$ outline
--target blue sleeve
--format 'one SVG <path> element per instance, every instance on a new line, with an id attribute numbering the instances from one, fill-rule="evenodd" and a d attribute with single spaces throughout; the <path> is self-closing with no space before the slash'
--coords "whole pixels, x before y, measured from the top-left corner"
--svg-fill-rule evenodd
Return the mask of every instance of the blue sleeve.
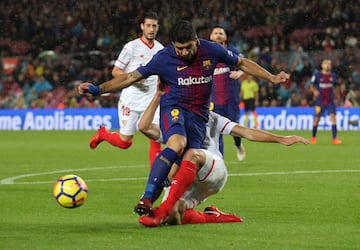
<path id="1" fill-rule="evenodd" d="M 222 45 L 214 43 L 214 52 L 215 50 L 218 55 L 219 61 L 220 62 L 224 63 L 230 66 L 235 66 L 238 62 L 238 54 L 236 54 L 232 51 L 224 48 Z"/>
<path id="2" fill-rule="evenodd" d="M 239 53 L 241 52 L 237 51 L 239 50 L 237 49 L 233 46 L 228 46 L 227 49 L 233 52 L 235 55 L 243 57 L 243 55 Z"/>
<path id="3" fill-rule="evenodd" d="M 314 86 L 315 86 L 318 91 L 320 86 L 320 82 L 321 76 L 322 78 L 321 72 L 317 72 L 315 76 Z"/>
<path id="4" fill-rule="evenodd" d="M 161 70 L 161 65 L 159 65 L 159 61 L 161 64 L 161 53 L 158 52 L 158 53 L 154 55 L 150 61 L 145 65 L 143 66 L 139 66 L 137 69 L 141 75 L 145 78 L 146 78 L 152 75 L 157 75 L 159 74 L 159 70 Z"/>

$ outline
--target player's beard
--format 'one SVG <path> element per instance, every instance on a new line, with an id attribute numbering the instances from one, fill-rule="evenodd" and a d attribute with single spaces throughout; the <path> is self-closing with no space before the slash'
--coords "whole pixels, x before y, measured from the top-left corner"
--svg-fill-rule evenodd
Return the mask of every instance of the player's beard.
<path id="1" fill-rule="evenodd" d="M 148 43 L 153 43 L 155 39 L 155 36 L 157 35 L 153 34 L 148 35 L 150 34 L 145 34 L 144 36 Z"/>
<path id="2" fill-rule="evenodd" d="M 198 51 L 198 45 L 197 45 L 195 50 L 193 52 L 192 50 L 190 54 L 189 52 L 186 56 L 182 57 L 182 58 L 185 62 L 190 63 L 194 60 Z"/>

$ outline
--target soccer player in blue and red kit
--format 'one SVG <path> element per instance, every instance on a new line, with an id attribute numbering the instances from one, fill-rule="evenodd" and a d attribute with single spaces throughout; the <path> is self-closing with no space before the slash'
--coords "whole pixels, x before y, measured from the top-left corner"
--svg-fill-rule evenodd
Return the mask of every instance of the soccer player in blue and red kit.
<path id="1" fill-rule="evenodd" d="M 228 65 L 233 65 L 245 72 L 272 82 L 277 83 L 286 81 L 290 76 L 284 72 L 273 75 L 251 60 L 237 57 L 218 44 L 198 38 L 191 22 L 184 20 L 179 20 L 171 27 L 170 34 L 171 44 L 156 54 L 145 66 L 141 66 L 136 70 L 117 77 L 109 81 L 96 86 L 90 83 L 83 83 L 78 86 L 79 94 L 98 95 L 105 93 L 116 92 L 133 84 L 151 75 L 158 75 L 165 89 L 165 94 L 161 96 L 160 105 L 160 126 L 166 146 L 154 161 L 143 196 L 133 210 L 140 215 L 152 213 L 152 205 L 156 191 L 163 186 L 173 162 L 181 162 L 181 157 L 186 149 L 193 148 L 200 149 L 204 140 L 206 131 L 206 123 L 208 119 L 210 97 L 212 89 L 213 72 L 217 63 L 222 62 Z M 187 175 L 191 181 L 196 174 L 196 166 L 190 161 L 182 161 L 179 172 L 186 179 Z"/>
<path id="2" fill-rule="evenodd" d="M 332 143 L 336 145 L 342 144 L 342 141 L 337 138 L 336 110 L 336 103 L 335 105 L 336 94 L 338 94 L 338 87 L 335 73 L 331 71 L 332 67 L 331 59 L 324 59 L 321 64 L 321 71 L 317 72 L 312 78 L 311 81 L 310 89 L 313 93 L 315 99 L 315 115 L 313 125 L 312 133 L 312 137 L 309 144 L 316 144 L 317 140 L 317 130 L 320 119 L 324 114 L 326 110 L 330 118 L 332 133 Z"/>
<path id="3" fill-rule="evenodd" d="M 240 81 L 239 79 L 243 73 L 242 71 L 237 71 L 234 66 L 229 66 L 223 63 L 218 63 L 215 68 L 213 82 L 213 89 L 211 99 L 211 104 L 210 109 L 234 122 L 239 123 L 240 109 Z M 235 47 L 227 45 L 227 36 L 224 27 L 220 26 L 214 26 L 210 34 L 210 40 L 220 44 L 233 53 L 234 55 L 243 57 Z M 241 137 L 233 136 L 234 141 L 237 153 L 237 157 L 240 161 L 245 159 L 245 148 L 242 143 Z M 222 134 L 219 139 L 220 152 L 224 155 L 224 148 Z"/>

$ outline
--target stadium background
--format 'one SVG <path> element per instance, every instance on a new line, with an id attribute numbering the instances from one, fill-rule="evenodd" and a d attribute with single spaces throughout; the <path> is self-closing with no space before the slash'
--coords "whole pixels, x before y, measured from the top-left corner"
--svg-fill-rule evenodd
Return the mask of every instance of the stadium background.
<path id="1" fill-rule="evenodd" d="M 138 217 L 131 213 L 142 192 L 149 172 L 148 139 L 144 136 L 137 136 L 132 147 L 125 151 L 103 144 L 95 150 L 89 150 L 88 141 L 95 131 L 53 131 L 54 126 L 65 126 L 64 119 L 69 114 L 67 125 L 76 120 L 85 124 L 88 120 L 109 123 L 107 112 L 111 112 L 117 100 L 114 96 L 103 97 L 95 101 L 79 98 L 73 90 L 74 82 L 85 80 L 101 81 L 110 77 L 111 61 L 115 59 L 124 42 L 138 35 L 138 21 L 141 14 L 150 8 L 158 11 L 162 18 L 160 39 L 166 43 L 166 31 L 175 17 L 189 16 L 199 29 L 199 34 L 206 38 L 210 26 L 220 21 L 222 13 L 230 24 L 232 42 L 237 44 L 244 54 L 257 60 L 264 45 L 269 44 L 271 58 L 277 60 L 276 65 L 289 67 L 296 48 L 300 45 L 316 66 L 323 54 L 334 58 L 335 69 L 341 76 L 345 96 L 354 82 L 359 83 L 359 1 L 290 1 L 274 0 L 266 1 L 230 0 L 185 1 L 64 0 L 60 1 L 28 0 L 0 0 L 0 62 L 5 61 L 5 71 L 10 70 L 12 74 L 1 73 L 0 126 L 15 130 L 39 128 L 43 131 L 0 131 L 0 198 L 0 249 L 138 249 L 237 249 L 268 250 L 290 249 L 294 250 L 315 249 L 360 249 L 360 233 L 360 182 L 359 131 L 343 131 L 338 135 L 344 143 L 340 145 L 331 145 L 331 131 L 320 131 L 317 145 L 296 145 L 289 147 L 277 144 L 246 141 L 246 161 L 239 162 L 236 156 L 232 137 L 225 137 L 225 159 L 229 174 L 228 182 L 222 191 L 197 208 L 201 211 L 208 205 L 215 205 L 224 212 L 235 213 L 245 219 L 244 223 L 194 225 L 148 229 L 137 223 Z M 80 209 L 65 209 L 57 205 L 52 195 L 53 183 L 63 174 L 78 174 L 88 183 L 90 197 Z M 292 121 L 292 116 L 286 116 L 290 110 L 312 111 L 311 107 L 279 107 L 261 107 L 267 114 L 276 109 L 277 118 L 271 115 L 265 120 L 283 125 Z M 335 41 L 334 49 L 327 52 L 319 45 L 327 33 Z M 33 89 L 37 80 L 36 74 L 42 75 L 49 83 L 51 90 Z M 339 109 L 343 121 L 349 121 L 351 112 L 359 112 L 359 107 L 343 107 Z M 303 95 L 307 93 L 305 79 L 296 89 Z M 296 131 L 298 136 L 309 137 L 310 131 Z M 271 33 L 273 27 L 280 27 L 280 32 Z M 274 93 L 269 100 L 279 101 Z M 295 132 L 279 131 L 284 136 Z M 291 38 L 297 35 L 299 39 L 291 43 Z M 94 108 L 101 104 L 103 108 Z"/>
<path id="2" fill-rule="evenodd" d="M 339 106 L 343 106 L 353 117 L 349 120 L 359 120 L 360 87 L 359 12 L 359 2 L 350 5 L 345 1 L 269 1 L 265 3 L 257 1 L 163 1 L 120 1 L 108 0 L 99 2 L 95 1 L 36 1 L 32 0 L 10 1 L 0 1 L 0 57 L 2 65 L 0 84 L 0 129 L 8 129 L 9 121 L 23 112 L 32 112 L 34 117 L 40 114 L 51 116 L 60 110 L 90 108 L 111 108 L 91 111 L 93 115 L 111 112 L 117 106 L 117 95 L 108 95 L 93 99 L 78 96 L 75 85 L 83 81 L 89 81 L 97 83 L 110 79 L 113 62 L 124 44 L 139 35 L 139 21 L 146 10 L 156 10 L 160 16 L 160 31 L 157 38 L 166 45 L 169 27 L 176 18 L 184 18 L 192 20 L 200 37 L 208 38 L 210 29 L 214 25 L 223 25 L 227 30 L 231 44 L 235 46 L 246 56 L 256 61 L 271 72 L 278 72 L 281 68 L 291 73 L 291 81 L 280 86 L 276 86 L 264 81 L 258 81 L 261 87 L 259 101 L 265 113 L 274 114 L 286 108 L 286 112 L 291 113 L 294 107 L 304 107 L 304 112 L 312 106 L 312 97 L 308 89 L 310 76 L 319 68 L 320 59 L 327 57 L 333 60 L 334 70 L 338 75 L 341 94 Z M 350 125 L 351 129 L 358 129 L 358 125 L 354 126 Z M 63 111 L 71 114 L 76 111 Z M 81 114 L 85 111 L 77 110 Z"/>

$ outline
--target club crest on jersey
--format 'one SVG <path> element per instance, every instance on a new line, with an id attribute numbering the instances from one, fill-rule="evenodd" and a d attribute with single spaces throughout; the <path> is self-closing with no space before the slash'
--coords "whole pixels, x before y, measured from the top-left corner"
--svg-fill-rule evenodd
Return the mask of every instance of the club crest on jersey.
<path id="1" fill-rule="evenodd" d="M 207 70 L 210 69 L 211 65 L 211 60 L 206 60 L 204 61 L 203 62 L 203 68 Z"/>
<path id="2" fill-rule="evenodd" d="M 179 113 L 180 113 L 178 109 L 174 109 L 171 111 L 172 121 L 177 121 L 179 118 Z"/>

